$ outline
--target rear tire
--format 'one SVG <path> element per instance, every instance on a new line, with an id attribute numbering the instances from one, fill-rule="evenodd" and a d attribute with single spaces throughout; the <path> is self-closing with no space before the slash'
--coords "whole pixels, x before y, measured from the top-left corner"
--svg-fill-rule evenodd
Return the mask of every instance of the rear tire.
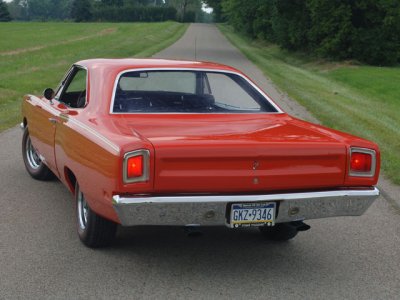
<path id="1" fill-rule="evenodd" d="M 265 226 L 259 227 L 259 229 L 265 238 L 269 240 L 278 241 L 286 241 L 292 239 L 297 235 L 298 231 L 295 226 L 293 226 L 289 223 L 279 223 L 274 226 Z"/>
<path id="2" fill-rule="evenodd" d="M 55 176 L 52 172 L 41 160 L 38 154 L 32 144 L 29 133 L 28 128 L 26 127 L 23 134 L 22 143 L 22 155 L 25 166 L 27 171 L 32 178 L 39 180 L 50 180 L 55 178 Z"/>
<path id="3" fill-rule="evenodd" d="M 111 245 L 115 237 L 117 226 L 117 224 L 102 217 L 96 214 L 89 206 L 85 199 L 84 195 L 81 191 L 79 187 L 78 183 L 76 183 L 75 192 L 76 207 L 77 221 L 77 227 L 78 235 L 81 241 L 88 247 L 92 248 L 96 248 L 105 247 Z"/>

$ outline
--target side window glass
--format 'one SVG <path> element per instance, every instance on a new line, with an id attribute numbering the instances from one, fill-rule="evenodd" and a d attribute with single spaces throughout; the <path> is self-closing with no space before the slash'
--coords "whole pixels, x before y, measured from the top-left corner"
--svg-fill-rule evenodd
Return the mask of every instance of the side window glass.
<path id="1" fill-rule="evenodd" d="M 60 101 L 73 108 L 83 108 L 86 103 L 86 81 L 87 73 L 85 69 L 80 69 L 78 68 L 73 72 L 72 77 L 68 82 L 63 91 L 61 95 Z"/>

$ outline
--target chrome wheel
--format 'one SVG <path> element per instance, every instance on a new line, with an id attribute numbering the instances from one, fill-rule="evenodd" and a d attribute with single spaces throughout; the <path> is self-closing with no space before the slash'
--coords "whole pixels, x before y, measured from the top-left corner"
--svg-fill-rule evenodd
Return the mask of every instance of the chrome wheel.
<path id="1" fill-rule="evenodd" d="M 78 219 L 80 228 L 84 230 L 86 228 L 87 224 L 89 208 L 87 203 L 82 192 L 80 190 L 78 193 L 78 204 L 77 202 L 78 208 Z"/>
<path id="2" fill-rule="evenodd" d="M 27 161 L 29 165 L 32 169 L 37 169 L 40 167 L 41 163 L 39 156 L 33 146 L 29 137 L 28 138 L 26 142 L 26 147 L 25 152 L 26 150 L 26 155 Z"/>
<path id="3" fill-rule="evenodd" d="M 90 208 L 86 200 L 84 195 L 81 190 L 78 183 L 76 181 L 75 188 L 76 214 L 77 228 L 78 235 L 81 241 L 87 246 L 93 248 L 103 247 L 111 244 L 116 234 L 117 224 L 98 215 Z"/>
<path id="4" fill-rule="evenodd" d="M 31 176 L 35 179 L 42 180 L 49 180 L 55 178 L 54 174 L 52 172 L 45 164 L 42 160 L 39 154 L 34 147 L 30 138 L 29 132 L 27 127 L 26 127 L 23 134 L 22 143 L 22 156 L 24 163 L 26 169 L 30 176 Z"/>

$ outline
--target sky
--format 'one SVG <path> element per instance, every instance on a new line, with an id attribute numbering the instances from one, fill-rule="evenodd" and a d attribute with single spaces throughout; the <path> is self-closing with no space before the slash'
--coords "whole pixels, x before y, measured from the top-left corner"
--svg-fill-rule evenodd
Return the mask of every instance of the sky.
<path id="1" fill-rule="evenodd" d="M 213 9 L 208 7 L 207 6 L 207 5 L 203 3 L 202 6 L 202 10 L 206 12 L 207 13 L 212 13 Z"/>

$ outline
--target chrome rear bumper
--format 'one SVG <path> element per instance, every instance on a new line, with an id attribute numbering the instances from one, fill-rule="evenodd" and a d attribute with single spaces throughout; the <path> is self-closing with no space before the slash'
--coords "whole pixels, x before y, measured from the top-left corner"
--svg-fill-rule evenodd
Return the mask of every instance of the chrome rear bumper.
<path id="1" fill-rule="evenodd" d="M 252 195 L 210 195 L 162 197 L 122 197 L 117 195 L 113 196 L 113 205 L 123 226 L 146 225 L 202 225 L 206 226 L 223 225 L 229 226 L 229 204 L 237 202 L 278 202 L 278 208 L 275 223 L 340 216 L 357 216 L 362 215 L 379 195 L 379 191 L 376 187 L 366 190 L 345 190 L 299 193 Z"/>

